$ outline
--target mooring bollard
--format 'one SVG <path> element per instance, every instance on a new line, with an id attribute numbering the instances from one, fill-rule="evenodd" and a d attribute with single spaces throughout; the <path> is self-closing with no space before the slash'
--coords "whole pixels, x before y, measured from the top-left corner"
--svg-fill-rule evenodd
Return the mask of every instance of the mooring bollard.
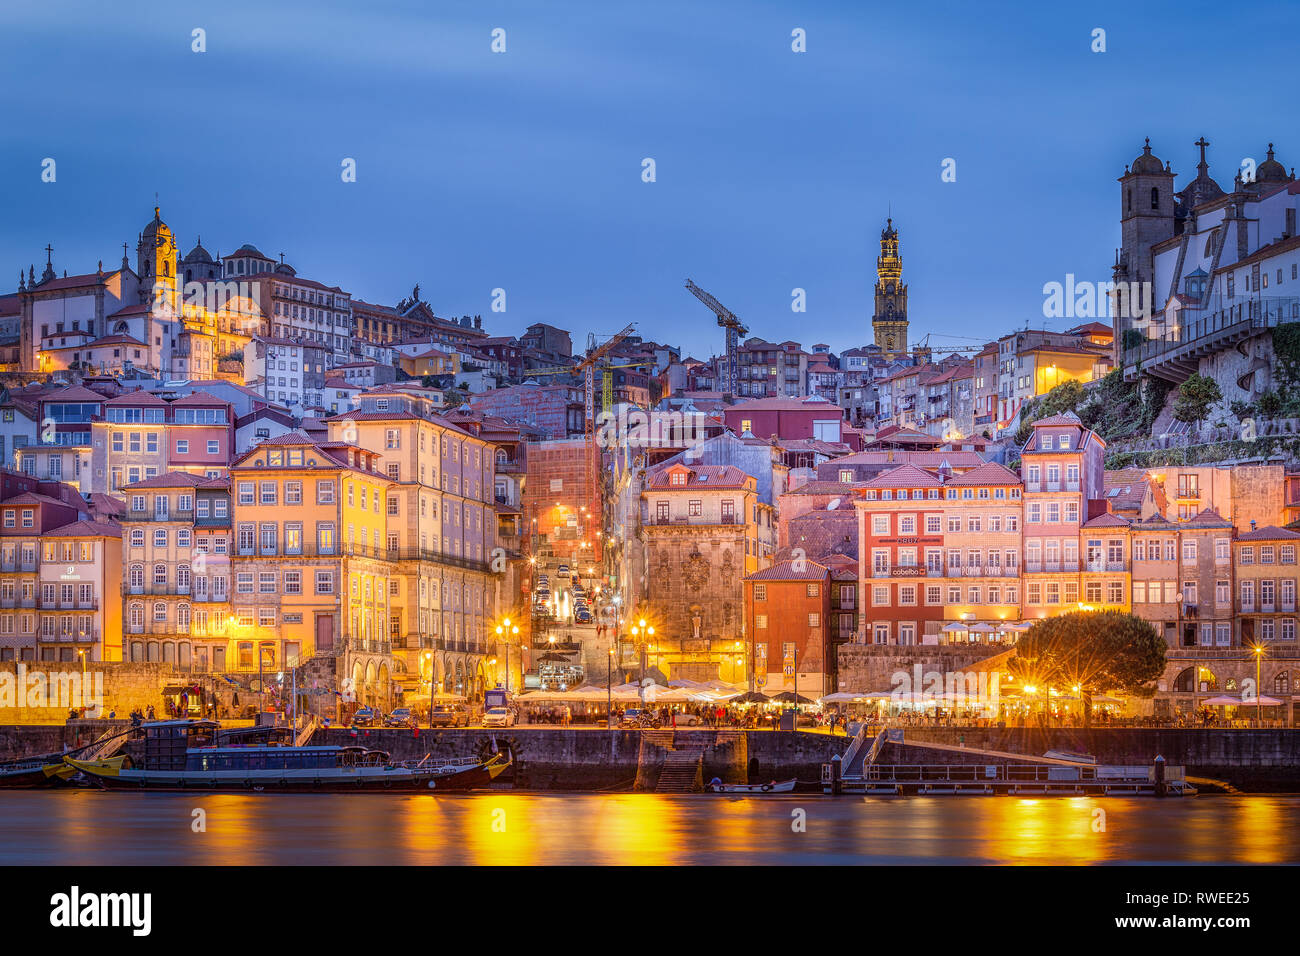
<path id="1" fill-rule="evenodd" d="M 1166 797 L 1165 769 L 1165 758 L 1161 755 L 1157 755 L 1154 760 L 1153 770 L 1154 790 L 1154 796 L 1158 798 Z"/>
<path id="2" fill-rule="evenodd" d="M 841 781 L 842 757 L 838 753 L 832 756 L 830 764 L 831 768 L 831 791 L 832 795 L 839 795 L 841 792 Z"/>

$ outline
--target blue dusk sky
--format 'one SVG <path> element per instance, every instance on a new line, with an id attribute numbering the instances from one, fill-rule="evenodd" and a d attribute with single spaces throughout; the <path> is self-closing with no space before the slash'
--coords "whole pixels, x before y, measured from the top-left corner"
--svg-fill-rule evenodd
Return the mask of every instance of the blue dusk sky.
<path id="1" fill-rule="evenodd" d="M 0 8 L 0 224 L 0 293 L 14 290 L 20 267 L 41 269 L 49 242 L 60 274 L 113 266 L 152 214 L 155 193 L 184 253 L 199 235 L 211 253 L 248 243 L 364 300 L 392 304 L 417 284 L 439 315 L 481 314 L 491 334 L 516 334 L 538 320 L 573 330 L 576 346 L 635 321 L 641 334 L 702 358 L 722 348 L 722 330 L 682 285 L 689 276 L 742 317 L 758 337 L 845 348 L 868 342 L 879 233 L 892 208 L 910 291 L 911 336 L 938 345 L 983 341 L 1016 327 L 1074 324 L 1043 319 L 1044 282 L 1107 278 L 1119 236 L 1119 177 L 1147 137 L 1184 183 L 1195 170 L 1197 137 L 1210 139 L 1211 172 L 1226 185 L 1245 156 L 1260 161 L 1270 140 L 1287 166 L 1300 165 L 1294 50 L 1300 4 L 1276 3 L 1022 3 L 728 2 L 485 2 L 133 2 L 8 0 Z M 807 313 L 791 312 L 792 289 L 806 289 Z M 341 181 L 343 158 L 356 159 L 357 182 Z M 492 289 L 506 289 L 506 312 L 492 313 Z M 56 160 L 56 182 L 40 181 L 45 157 Z M 191 51 L 194 29 L 206 30 L 206 53 Z M 806 53 L 791 51 L 794 29 L 806 30 Z M 1092 53 L 1093 29 L 1105 29 L 1105 53 Z M 943 160 L 955 160 L 956 182 L 941 181 Z M 643 159 L 654 159 L 656 182 L 642 182 Z M 506 52 L 490 49 L 495 28 L 505 30 Z"/>

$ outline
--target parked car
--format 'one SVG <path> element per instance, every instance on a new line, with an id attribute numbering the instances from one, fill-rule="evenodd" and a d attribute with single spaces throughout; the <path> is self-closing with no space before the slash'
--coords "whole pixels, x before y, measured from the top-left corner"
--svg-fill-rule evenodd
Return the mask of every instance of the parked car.
<path id="1" fill-rule="evenodd" d="M 409 707 L 399 707 L 389 714 L 383 724 L 388 727 L 412 727 L 416 726 L 416 721 Z"/>
<path id="2" fill-rule="evenodd" d="M 367 706 L 363 706 L 356 711 L 352 716 L 350 722 L 352 726 L 361 727 L 371 727 L 376 726 L 380 723 L 381 715 L 377 710 Z"/>
<path id="3" fill-rule="evenodd" d="M 674 714 L 674 719 L 675 725 L 679 727 L 688 726 L 696 726 L 701 724 L 701 718 L 695 714 L 684 712 Z"/>
<path id="4" fill-rule="evenodd" d="M 552 614 L 552 610 L 549 604 L 542 602 L 538 602 L 534 607 L 534 614 L 541 617 L 550 617 Z"/>
<path id="5" fill-rule="evenodd" d="M 505 707 L 492 707 L 485 712 L 482 719 L 482 724 L 484 728 L 495 727 L 509 727 L 514 725 L 516 721 L 515 714 L 509 709 Z"/>
<path id="6" fill-rule="evenodd" d="M 562 564 L 558 566 L 556 571 L 557 577 L 566 578 L 570 577 L 570 568 L 566 565 Z"/>
<path id="7" fill-rule="evenodd" d="M 469 727 L 469 716 L 468 709 L 462 704 L 440 704 L 433 707 L 430 720 L 431 727 Z"/>
<path id="8" fill-rule="evenodd" d="M 587 624 L 591 623 L 593 619 L 589 610 L 584 607 L 580 607 L 575 610 L 574 615 L 575 622 L 581 624 Z"/>

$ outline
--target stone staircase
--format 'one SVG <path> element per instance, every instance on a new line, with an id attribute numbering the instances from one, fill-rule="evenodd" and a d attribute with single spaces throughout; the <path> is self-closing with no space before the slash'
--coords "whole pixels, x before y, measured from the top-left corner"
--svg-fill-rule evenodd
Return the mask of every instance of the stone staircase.
<path id="1" fill-rule="evenodd" d="M 703 789 L 702 772 L 702 748 L 688 748 L 679 750 L 673 749 L 668 750 L 659 774 L 655 789 L 655 793 L 682 793 L 697 792 Z"/>

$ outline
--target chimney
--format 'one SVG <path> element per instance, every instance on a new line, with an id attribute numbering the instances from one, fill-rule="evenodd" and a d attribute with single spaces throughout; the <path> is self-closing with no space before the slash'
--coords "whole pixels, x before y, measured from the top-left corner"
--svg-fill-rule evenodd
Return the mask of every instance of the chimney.
<path id="1" fill-rule="evenodd" d="M 1251 531 L 1256 530 L 1256 520 L 1251 518 L 1250 523 L 1250 527 Z"/>

